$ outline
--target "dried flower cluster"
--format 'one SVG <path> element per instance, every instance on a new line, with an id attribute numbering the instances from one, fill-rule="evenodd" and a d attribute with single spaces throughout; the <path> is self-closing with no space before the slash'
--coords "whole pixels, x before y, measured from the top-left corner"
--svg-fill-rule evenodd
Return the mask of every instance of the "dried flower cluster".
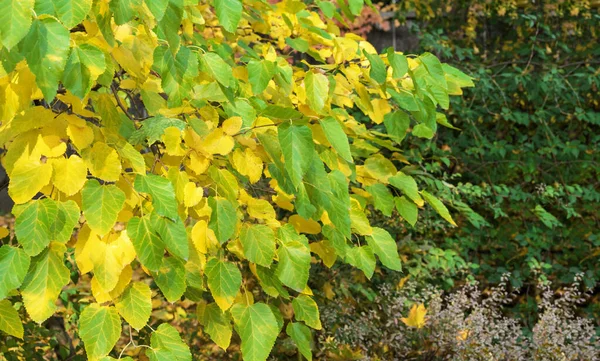
<path id="1" fill-rule="evenodd" d="M 475 284 L 465 286 L 447 295 L 429 285 L 422 289 L 414 282 L 408 282 L 403 288 L 396 290 L 388 284 L 381 286 L 378 296 L 368 309 L 357 310 L 354 306 L 347 307 L 342 302 L 327 306 L 321 311 L 326 331 L 319 339 L 329 357 L 346 352 L 354 355 L 355 359 L 372 360 L 436 360 L 471 361 L 593 361 L 600 360 L 600 343 L 593 320 L 577 315 L 578 307 L 585 302 L 587 293 L 581 290 L 582 276 L 577 276 L 571 286 L 554 292 L 549 284 L 541 284 L 538 288 L 539 299 L 535 325 L 528 328 L 522 319 L 509 315 L 508 308 L 518 298 L 520 290 L 510 290 L 508 273 L 502 279 L 501 283 L 490 290 L 483 291 Z M 411 305 L 425 303 L 427 307 L 426 325 L 422 328 L 409 327 L 399 320 L 408 314 Z"/>

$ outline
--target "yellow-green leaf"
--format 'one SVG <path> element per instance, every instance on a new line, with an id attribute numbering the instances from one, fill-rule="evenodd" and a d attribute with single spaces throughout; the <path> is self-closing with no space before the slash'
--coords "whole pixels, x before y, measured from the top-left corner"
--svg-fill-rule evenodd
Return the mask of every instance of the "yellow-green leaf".
<path id="1" fill-rule="evenodd" d="M 223 261 L 213 258 L 206 265 L 205 271 L 208 281 L 208 286 L 215 301 L 220 308 L 224 311 L 230 308 L 242 284 L 242 276 L 237 266 L 231 262 Z"/>
<path id="2" fill-rule="evenodd" d="M 0 300 L 0 330 L 10 335 L 18 338 L 23 339 L 23 335 L 24 331 L 22 322 L 16 309 L 12 305 L 10 301 L 6 300 Z"/>
<path id="3" fill-rule="evenodd" d="M 319 310 L 317 305 L 315 301 L 309 296 L 301 294 L 292 301 L 292 305 L 295 313 L 295 318 L 300 321 L 304 321 L 306 324 L 314 329 L 320 330 L 322 327 L 320 319 Z"/>
<path id="4" fill-rule="evenodd" d="M 30 268 L 28 273 L 21 288 L 21 292 L 24 304 L 30 317 L 38 323 L 42 323 L 52 315 L 56 308 L 55 303 L 63 287 L 69 283 L 69 270 L 64 264 L 63 259 L 66 248 L 63 244 L 57 243 L 53 243 L 40 254 L 32 259 Z"/>
<path id="5" fill-rule="evenodd" d="M 0 246 L 0 300 L 4 299 L 8 294 L 11 291 L 19 287 L 23 282 L 29 268 L 30 262 L 30 258 L 23 249 L 18 248 L 7 245 Z"/>
<path id="6" fill-rule="evenodd" d="M 151 361 L 191 361 L 192 357 L 189 348 L 182 340 L 179 334 L 175 328 L 167 323 L 163 323 L 152 333 L 151 340 L 151 349 L 147 354 Z"/>
<path id="7" fill-rule="evenodd" d="M 137 330 L 142 329 L 147 323 L 152 311 L 152 294 L 149 286 L 142 282 L 135 282 L 128 286 L 115 304 L 116 308 L 120 314 L 131 326 Z"/>
<path id="8" fill-rule="evenodd" d="M 204 329 L 215 343 L 224 350 L 228 348 L 231 340 L 232 330 L 231 317 L 228 312 L 223 312 L 216 303 L 211 303 L 204 308 L 203 317 Z"/>
<path id="9" fill-rule="evenodd" d="M 446 206 L 439 200 L 434 196 L 424 190 L 420 192 L 430 206 L 431 205 L 438 214 L 452 225 L 457 226 L 449 212 Z"/>
<path id="10" fill-rule="evenodd" d="M 112 350 L 119 338 L 121 333 L 121 320 L 117 311 L 114 307 L 108 306 L 103 306 L 94 303 L 86 307 L 81 313 L 78 327 L 79 335 L 84 344 L 87 356 L 89 360 L 97 360 L 105 356 Z"/>
<path id="11" fill-rule="evenodd" d="M 82 201 L 82 210 L 89 226 L 92 230 L 100 235 L 106 234 L 114 225 L 117 219 L 118 214 L 122 210 L 125 200 L 125 194 L 116 185 L 101 185 L 96 179 L 89 179 L 81 191 Z"/>
<path id="12" fill-rule="evenodd" d="M 34 0 L 0 0 L 0 9 L 3 9 L 0 13 L 0 44 L 9 50 L 19 43 L 20 40 L 27 34 L 31 24 L 32 15 L 31 10 L 34 4 Z"/>
<path id="13" fill-rule="evenodd" d="M 267 226 L 263 225 L 247 225 L 242 228 L 240 235 L 240 240 L 244 250 L 244 254 L 249 261 L 267 267 L 269 267 L 273 261 L 273 258 L 275 254 L 275 238 L 273 230 Z"/>
<path id="14" fill-rule="evenodd" d="M 232 307 L 231 312 L 238 332 L 242 341 L 241 349 L 244 361 L 265 361 L 269 355 L 273 347 L 280 330 L 278 326 L 277 320 L 270 307 L 263 303 L 256 303 L 251 305 L 236 304 Z"/>
<path id="15" fill-rule="evenodd" d="M 320 73 L 309 71 L 304 79 L 304 83 L 308 105 L 316 112 L 319 113 L 323 110 L 328 99 L 329 85 L 329 81 L 326 76 Z"/>

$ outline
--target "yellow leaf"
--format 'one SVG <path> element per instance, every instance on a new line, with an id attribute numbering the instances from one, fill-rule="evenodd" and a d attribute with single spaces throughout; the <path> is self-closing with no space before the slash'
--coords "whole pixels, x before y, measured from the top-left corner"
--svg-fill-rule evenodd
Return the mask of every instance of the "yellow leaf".
<path id="1" fill-rule="evenodd" d="M 232 136 L 238 133 L 241 129 L 243 123 L 242 118 L 238 116 L 235 116 L 228 119 L 223 122 L 222 127 L 223 131 L 228 135 Z"/>
<path id="2" fill-rule="evenodd" d="M 316 253 L 322 260 L 326 267 L 331 268 L 335 263 L 337 256 L 334 248 L 329 245 L 328 242 L 322 241 L 320 242 L 314 242 L 310 244 L 311 252 Z"/>
<path id="3" fill-rule="evenodd" d="M 234 139 L 230 135 L 224 134 L 223 129 L 217 128 L 210 133 L 205 139 L 203 143 L 204 151 L 210 154 L 217 154 L 226 155 L 231 152 L 235 144 Z"/>
<path id="4" fill-rule="evenodd" d="M 163 142 L 165 145 L 167 155 L 176 156 L 181 156 L 186 154 L 185 148 L 184 150 L 182 146 L 181 130 L 175 126 L 166 128 L 162 137 Z"/>
<path id="5" fill-rule="evenodd" d="M 190 154 L 189 159 L 186 163 L 186 166 L 194 172 L 195 174 L 200 175 L 206 172 L 206 171 L 210 165 L 210 159 L 201 154 L 196 151 L 192 151 Z"/>
<path id="6" fill-rule="evenodd" d="M 350 214 L 351 226 L 358 234 L 363 235 L 371 235 L 373 231 L 370 225 L 369 221 L 364 212 L 361 206 L 359 201 L 352 197 L 351 198 L 351 207 Z"/>
<path id="7" fill-rule="evenodd" d="M 248 204 L 247 211 L 250 216 L 259 219 L 275 219 L 275 211 L 272 206 L 268 201 L 260 199 L 252 198 L 248 200 Z"/>
<path id="8" fill-rule="evenodd" d="M 291 198 L 286 195 L 282 193 L 278 193 L 277 195 L 272 197 L 273 201 L 275 202 L 277 206 L 281 208 L 289 211 L 293 211 L 294 210 L 294 206 L 291 202 Z"/>
<path id="9" fill-rule="evenodd" d="M 239 173 L 248 177 L 251 183 L 255 183 L 261 178 L 263 167 L 263 163 L 260 157 L 256 156 L 252 150 L 247 147 L 244 152 L 238 148 L 233 154 L 233 166 Z"/>
<path id="10" fill-rule="evenodd" d="M 112 148 L 105 143 L 101 142 L 96 142 L 92 148 L 85 149 L 82 153 L 83 160 L 84 160 L 92 175 L 103 180 L 113 182 L 118 180 L 121 172 L 121 164 L 120 159 L 116 150 Z"/>
<path id="11" fill-rule="evenodd" d="M 93 277 L 91 281 L 91 285 L 92 293 L 94 297 L 98 303 L 102 303 L 112 301 L 120 296 L 131 281 L 133 272 L 131 266 L 127 265 L 121 272 L 117 284 L 113 290 L 109 292 L 105 291 L 102 287 L 98 281 L 97 277 Z"/>
<path id="12" fill-rule="evenodd" d="M 92 245 L 96 242 L 100 240 L 99 236 L 94 232 L 90 228 L 86 222 L 82 227 L 77 234 L 77 241 L 75 245 L 75 258 L 77 265 L 79 271 L 83 274 L 87 273 L 93 270 L 93 264 L 90 257 L 90 253 L 93 249 Z"/>
<path id="13" fill-rule="evenodd" d="M 410 327 L 422 328 L 426 322 L 426 315 L 427 311 L 423 304 L 416 304 L 412 306 L 409 312 L 409 316 L 406 318 L 401 318 L 401 321 L 405 324 Z"/>
<path id="14" fill-rule="evenodd" d="M 373 122 L 377 124 L 381 124 L 385 115 L 391 111 L 391 108 L 387 99 L 372 99 L 371 102 L 373 111 L 368 113 L 369 117 L 373 120 Z"/>
<path id="15" fill-rule="evenodd" d="M 10 180 L 8 192 L 13 201 L 17 204 L 25 203 L 30 200 L 45 186 L 49 183 L 52 175 L 52 168 L 51 164 L 43 162 L 38 159 L 26 158 L 25 157 L 20 159 L 15 163 L 14 167 L 9 175 Z"/>
<path id="16" fill-rule="evenodd" d="M 458 332 L 456 339 L 459 341 L 465 341 L 468 337 L 470 333 L 469 330 L 462 330 Z"/>
<path id="17" fill-rule="evenodd" d="M 297 214 L 295 214 L 289 217 L 289 223 L 293 225 L 297 232 L 301 233 L 312 234 L 319 234 L 321 231 L 321 227 L 319 223 L 311 219 L 305 219 Z"/>
<path id="18" fill-rule="evenodd" d="M 94 139 L 94 133 L 92 129 L 88 126 L 84 120 L 80 118 L 73 115 L 67 115 L 66 118 L 69 124 L 67 126 L 67 134 L 71 140 L 74 145 L 80 150 L 82 150 L 90 146 Z"/>
<path id="19" fill-rule="evenodd" d="M 314 295 L 312 291 L 308 285 L 299 293 L 306 295 L 310 295 L 310 296 Z"/>
<path id="20" fill-rule="evenodd" d="M 203 197 L 204 189 L 201 187 L 196 187 L 195 183 L 189 181 L 184 187 L 184 205 L 189 208 L 193 207 L 199 203 Z"/>
<path id="21" fill-rule="evenodd" d="M 408 276 L 404 277 L 399 281 L 397 285 L 397 289 L 399 289 L 403 288 L 407 281 L 409 280 L 410 276 L 409 274 Z"/>
<path id="22" fill-rule="evenodd" d="M 207 222 L 205 220 L 201 220 L 196 223 L 192 229 L 191 238 L 194 245 L 197 251 L 202 254 L 206 254 L 210 248 L 220 245 L 213 230 L 208 228 Z"/>
<path id="23" fill-rule="evenodd" d="M 4 227 L 0 227 L 0 239 L 7 237 L 10 233 L 8 229 L 9 228 Z"/>
<path id="24" fill-rule="evenodd" d="M 325 282 L 323 285 L 322 290 L 324 294 L 327 299 L 332 300 L 335 296 L 336 295 L 330 282 Z"/>
<path id="25" fill-rule="evenodd" d="M 72 155 L 68 158 L 58 158 L 52 160 L 53 172 L 52 182 L 56 188 L 68 196 L 72 196 L 81 190 L 87 178 L 87 168 L 83 160 L 76 155 Z"/>
<path id="26" fill-rule="evenodd" d="M 94 273 L 103 290 L 111 292 L 116 286 L 123 268 L 131 263 L 135 258 L 136 254 L 132 244 L 125 230 L 118 235 L 114 234 L 110 234 L 101 240 L 96 239 L 92 239 L 91 249 L 89 256 L 94 266 Z"/>

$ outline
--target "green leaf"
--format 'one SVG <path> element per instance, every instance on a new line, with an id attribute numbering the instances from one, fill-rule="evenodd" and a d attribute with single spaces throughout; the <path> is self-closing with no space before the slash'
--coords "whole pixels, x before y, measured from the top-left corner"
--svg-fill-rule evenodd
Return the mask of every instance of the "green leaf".
<path id="1" fill-rule="evenodd" d="M 184 100 L 188 98 L 194 84 L 194 79 L 198 76 L 199 70 L 198 59 L 196 55 L 185 46 L 180 47 L 175 57 L 167 47 L 163 46 L 159 46 L 154 51 L 154 58 L 153 69 L 159 73 L 161 77 L 161 86 L 168 96 L 168 104 L 172 107 L 180 106 Z"/>
<path id="2" fill-rule="evenodd" d="M 317 305 L 315 301 L 310 297 L 306 295 L 301 294 L 292 301 L 292 305 L 294 310 L 295 318 L 300 321 L 304 321 L 306 324 L 314 329 L 320 330 L 322 327 L 320 319 L 319 310 Z"/>
<path id="3" fill-rule="evenodd" d="M 444 71 L 441 63 L 438 58 L 434 55 L 427 52 L 421 55 L 417 58 L 422 62 L 431 76 L 435 79 L 437 83 L 445 89 L 447 89 L 447 83 L 445 77 Z"/>
<path id="4" fill-rule="evenodd" d="M 411 92 L 404 90 L 400 90 L 400 92 L 397 92 L 391 89 L 387 89 L 387 91 L 392 97 L 397 104 L 403 109 L 409 111 L 418 111 L 419 107 L 416 101 L 414 96 Z"/>
<path id="5" fill-rule="evenodd" d="M 233 203 L 237 203 L 238 195 L 239 191 L 239 187 L 237 179 L 231 172 L 226 169 L 222 169 L 214 166 L 210 166 L 208 170 L 208 174 L 216 186 L 216 195 L 222 196 L 226 198 Z"/>
<path id="6" fill-rule="evenodd" d="M 332 117 L 327 117 L 320 120 L 320 123 L 323 130 L 327 139 L 340 156 L 345 160 L 353 164 L 353 161 L 350 149 L 348 138 L 342 127 L 336 119 Z"/>
<path id="7" fill-rule="evenodd" d="M 90 11 L 92 7 L 92 0 L 53 0 L 53 3 L 56 14 L 61 22 L 69 29 L 74 27 L 82 22 Z"/>
<path id="8" fill-rule="evenodd" d="M 311 130 L 307 126 L 291 125 L 288 123 L 283 123 L 278 128 L 278 135 L 280 144 L 285 162 L 284 163 L 285 168 L 296 188 L 300 185 L 303 177 L 310 168 L 314 152 L 314 144 Z"/>
<path id="9" fill-rule="evenodd" d="M 164 15 L 166 11 L 167 7 L 169 3 L 169 0 L 145 0 L 145 2 L 152 14 L 153 14 L 156 21 L 160 21 Z"/>
<path id="10" fill-rule="evenodd" d="M 235 234 L 235 226 L 237 222 L 237 217 L 236 210 L 232 202 L 226 199 L 213 197 L 209 197 L 208 204 L 212 210 L 212 211 L 208 227 L 214 231 L 218 241 L 222 244 L 229 240 Z"/>
<path id="11" fill-rule="evenodd" d="M 243 6 L 242 1 L 238 0 L 214 0 L 214 5 L 219 23 L 227 32 L 232 33 L 236 31 L 237 27 L 242 15 Z"/>
<path id="12" fill-rule="evenodd" d="M 406 75 L 409 69 L 408 62 L 406 56 L 402 54 L 395 52 L 393 48 L 388 48 L 387 54 L 388 56 L 388 60 L 392 68 L 393 72 L 393 78 L 397 79 L 401 78 Z"/>
<path id="13" fill-rule="evenodd" d="M 186 290 L 186 274 L 184 262 L 175 257 L 165 257 L 159 270 L 153 274 L 153 278 L 167 300 L 172 303 L 179 300 Z"/>
<path id="14" fill-rule="evenodd" d="M 64 86 L 75 95 L 83 99 L 89 92 L 97 78 L 105 71 L 106 67 L 104 53 L 98 48 L 92 45 L 86 44 L 81 44 L 80 46 L 72 48 L 68 59 L 66 65 L 62 80 Z"/>
<path id="15" fill-rule="evenodd" d="M 162 323 L 151 336 L 151 350 L 147 354 L 151 361 L 191 361 L 192 357 L 188 346 L 184 343 L 176 329 L 172 326 L 166 323 Z"/>
<path id="16" fill-rule="evenodd" d="M 267 226 L 263 225 L 252 225 L 248 226 L 244 226 L 241 231 L 240 238 L 244 251 L 245 257 L 250 261 L 262 266 L 269 267 L 273 261 L 273 258 L 275 254 L 275 236 L 273 230 Z"/>
<path id="17" fill-rule="evenodd" d="M 146 175 L 137 175 L 134 182 L 134 187 L 136 191 L 149 194 L 152 198 L 152 203 L 157 213 L 172 220 L 176 219 L 178 216 L 178 208 L 174 189 L 171 183 L 167 178 L 152 174 L 148 174 Z"/>
<path id="18" fill-rule="evenodd" d="M 58 213 L 58 206 L 54 200 L 47 198 L 42 199 L 33 200 L 25 204 L 14 206 L 13 213 L 16 217 L 15 224 L 15 234 L 19 243 L 23 246 L 23 248 L 28 255 L 33 256 L 38 254 L 47 247 L 52 240 L 53 233 L 52 227 Z"/>
<path id="19" fill-rule="evenodd" d="M 265 60 L 257 60 L 253 59 L 248 62 L 247 68 L 248 72 L 248 80 L 252 88 L 252 92 L 256 95 L 260 95 L 267 87 L 269 82 L 275 74 L 275 63 L 271 61 Z"/>
<path id="20" fill-rule="evenodd" d="M 369 76 L 379 84 L 383 84 L 386 82 L 387 72 L 386 66 L 381 58 L 378 54 L 371 54 L 364 50 L 363 49 L 363 53 L 367 58 L 371 65 Z"/>
<path id="21" fill-rule="evenodd" d="M 364 4 L 364 0 L 348 0 L 348 6 L 350 10 L 351 13 L 356 16 L 360 15 L 362 11 Z"/>
<path id="22" fill-rule="evenodd" d="M 56 202 L 57 208 L 56 217 L 51 225 L 50 229 L 52 236 L 51 235 L 52 240 L 63 243 L 66 243 L 70 238 L 73 232 L 73 230 L 78 224 L 80 216 L 80 210 L 76 202 L 72 200 L 69 200 L 65 202 Z"/>
<path id="23" fill-rule="evenodd" d="M 366 277 L 369 279 L 371 278 L 373 274 L 375 269 L 376 263 L 375 257 L 372 250 L 370 246 L 362 246 L 360 247 L 353 247 L 347 250 L 346 255 L 346 262 L 362 270 Z"/>
<path id="24" fill-rule="evenodd" d="M 283 284 L 299 292 L 305 288 L 308 280 L 311 258 L 309 246 L 298 241 L 289 241 L 281 245 L 277 251 L 279 262 L 276 269 L 276 275 Z"/>
<path id="25" fill-rule="evenodd" d="M 274 270 L 261 266 L 257 266 L 256 269 L 259 282 L 265 293 L 273 297 L 278 297 L 280 296 L 286 299 L 289 298 L 289 294 L 281 282 L 276 276 Z"/>
<path id="26" fill-rule="evenodd" d="M 164 217 L 158 216 L 155 212 L 152 215 L 152 220 L 155 230 L 160 236 L 167 250 L 172 254 L 182 259 L 187 260 L 189 257 L 189 249 L 187 233 L 184 224 L 179 217 L 176 217 L 174 221 Z"/>
<path id="27" fill-rule="evenodd" d="M 335 5 L 332 2 L 328 1 L 317 1 L 316 3 L 323 13 L 327 18 L 332 19 L 336 11 Z"/>
<path id="28" fill-rule="evenodd" d="M 121 320 L 115 307 L 103 306 L 94 303 L 86 307 L 80 315 L 78 331 L 82 341 L 83 341 L 88 359 L 94 360 L 106 356 L 112 350 L 119 338 L 121 333 Z"/>
<path id="29" fill-rule="evenodd" d="M 428 204 L 431 205 L 438 214 L 452 225 L 457 226 L 457 225 L 453 219 L 445 205 L 439 200 L 434 196 L 424 190 L 421 193 L 423 197 Z"/>
<path id="30" fill-rule="evenodd" d="M 21 286 L 24 280 L 30 265 L 30 258 L 23 249 L 18 248 L 6 245 L 0 247 L 0 300 L 6 298 L 9 292 Z"/>
<path id="31" fill-rule="evenodd" d="M 95 179 L 89 179 L 86 183 L 81 192 L 82 202 L 82 210 L 89 226 L 92 230 L 102 236 L 109 232 L 115 224 L 119 213 L 122 209 L 126 198 L 124 192 L 114 185 L 102 185 Z"/>
<path id="32" fill-rule="evenodd" d="M 384 124 L 386 128 L 388 134 L 395 142 L 400 143 L 405 137 L 407 133 L 408 129 L 410 125 L 410 119 L 408 114 L 402 111 L 397 111 L 386 114 L 384 117 Z"/>
<path id="33" fill-rule="evenodd" d="M 294 49 L 300 52 L 306 52 L 309 48 L 310 44 L 305 40 L 301 38 L 297 38 L 293 39 L 294 38 L 287 37 L 285 40 L 286 44 L 293 48 Z M 327 2 L 330 4 L 332 3 Z"/>
<path id="34" fill-rule="evenodd" d="M 209 52 L 202 56 L 202 64 L 203 71 L 207 72 L 218 82 L 225 87 L 232 88 L 236 88 L 236 80 L 233 75 L 233 71 L 230 65 L 223 60 L 218 54 Z"/>
<path id="35" fill-rule="evenodd" d="M 152 293 L 150 287 L 146 284 L 142 282 L 135 282 L 128 286 L 115 304 L 116 308 L 121 316 L 134 328 L 137 330 L 141 330 L 147 323 L 150 317 L 152 310 Z"/>
<path id="36" fill-rule="evenodd" d="M 269 306 L 263 303 L 256 303 L 252 305 L 235 304 L 231 309 L 231 313 L 234 319 L 236 330 L 240 336 L 241 340 L 241 349 L 244 361 L 265 361 L 269 355 L 273 347 L 279 333 L 279 329 L 276 318 Z"/>
<path id="37" fill-rule="evenodd" d="M 34 20 L 28 33 L 23 40 L 24 55 L 31 71 L 36 77 L 36 82 L 43 94 L 47 103 L 51 102 L 55 97 L 59 81 L 62 76 L 68 56 L 70 39 L 70 33 L 64 26 L 55 19 L 50 17 L 45 17 Z"/>
<path id="38" fill-rule="evenodd" d="M 418 188 L 416 182 L 414 178 L 399 171 L 397 174 L 389 178 L 388 180 L 390 184 L 399 189 L 418 206 L 423 206 L 424 202 L 419 193 Z"/>
<path id="39" fill-rule="evenodd" d="M 333 14 L 334 16 L 336 11 L 335 6 L 331 1 L 317 1 L 317 4 L 323 13 L 323 15 L 327 16 L 329 19 L 333 18 Z"/>
<path id="40" fill-rule="evenodd" d="M 169 45 L 172 54 L 177 54 L 180 47 L 180 43 L 181 39 L 179 33 L 180 26 L 183 19 L 184 9 L 184 0 L 169 0 L 167 7 L 163 16 L 156 26 L 158 39 L 166 40 Z"/>
<path id="41" fill-rule="evenodd" d="M 379 258 L 383 265 L 395 271 L 402 271 L 401 263 L 396 243 L 389 233 L 384 229 L 376 227 L 373 227 L 373 231 L 372 235 L 366 237 L 367 242 L 373 251 Z"/>
<path id="42" fill-rule="evenodd" d="M 134 16 L 138 13 L 138 9 L 142 4 L 142 0 L 110 0 L 110 9 L 113 13 L 114 17 L 114 20 L 117 25 L 122 25 L 132 20 Z"/>
<path id="43" fill-rule="evenodd" d="M 153 271 L 156 271 L 160 268 L 164 254 L 164 244 L 160 237 L 156 234 L 150 215 L 146 215 L 141 218 L 137 217 L 134 217 L 130 219 L 127 225 L 127 232 L 131 239 L 137 255 L 141 263 L 147 268 Z"/>
<path id="44" fill-rule="evenodd" d="M 0 300 L 0 330 L 10 335 L 18 338 L 23 339 L 24 330 L 22 322 L 16 309 L 12 305 L 10 301 L 6 300 Z"/>
<path id="45" fill-rule="evenodd" d="M 311 346 L 312 338 L 311 331 L 308 327 L 301 323 L 289 322 L 286 328 L 286 333 L 289 335 L 296 345 L 301 354 L 309 361 L 312 361 L 312 353 Z"/>
<path id="46" fill-rule="evenodd" d="M 413 127 L 412 134 L 415 136 L 422 138 L 428 139 L 432 139 L 434 135 L 434 131 L 424 123 L 420 123 Z"/>
<path id="47" fill-rule="evenodd" d="M 213 258 L 206 263 L 205 272 L 208 282 L 208 286 L 215 301 L 223 311 L 225 311 L 230 308 L 242 284 L 242 276 L 237 266 L 230 262 L 223 261 Z"/>
<path id="48" fill-rule="evenodd" d="M 367 191 L 373 196 L 374 204 L 375 208 L 381 211 L 385 216 L 390 217 L 394 208 L 394 199 L 392 194 L 385 184 L 377 183 L 367 187 Z"/>
<path id="49" fill-rule="evenodd" d="M 412 226 L 414 227 L 417 221 L 418 217 L 418 208 L 413 202 L 409 201 L 406 197 L 402 196 L 395 199 L 396 208 L 401 216 L 403 218 Z"/>
<path id="50" fill-rule="evenodd" d="M 443 71 L 445 72 L 447 77 L 456 83 L 460 87 L 474 87 L 473 78 L 467 75 L 461 71 L 447 64 L 442 64 Z"/>
<path id="51" fill-rule="evenodd" d="M 32 259 L 30 268 L 21 287 L 21 293 L 24 304 L 31 318 L 38 323 L 42 323 L 52 315 L 56 308 L 55 303 L 63 287 L 69 283 L 70 270 L 64 265 L 63 259 L 66 248 L 63 244 L 57 243 L 53 243 L 40 254 Z"/>
<path id="52" fill-rule="evenodd" d="M 215 343 L 224 350 L 225 350 L 229 347 L 232 335 L 232 330 L 231 317 L 228 312 L 223 312 L 215 302 L 207 305 L 204 309 L 203 317 L 204 321 L 204 329 Z"/>
<path id="53" fill-rule="evenodd" d="M 306 75 L 304 80 L 304 84 L 306 91 L 307 102 L 311 109 L 318 113 L 322 111 L 327 101 L 329 92 L 329 82 L 328 78 L 324 75 L 320 73 L 316 73 L 309 71 Z"/>
<path id="54" fill-rule="evenodd" d="M 34 5 L 35 0 L 0 0 L 0 9 L 3 9 L 0 13 L 0 44 L 9 50 L 19 43 L 28 32 L 30 28 L 32 20 L 32 14 L 31 10 Z"/>
<path id="55" fill-rule="evenodd" d="M 176 127 L 181 130 L 184 130 L 186 126 L 185 122 L 179 119 L 167 118 L 163 116 L 155 116 L 147 119 L 143 121 L 141 127 L 133 132 L 129 138 L 129 142 L 134 145 L 140 144 L 146 141 L 151 144 L 161 141 L 161 138 L 167 128 L 172 127 Z"/>

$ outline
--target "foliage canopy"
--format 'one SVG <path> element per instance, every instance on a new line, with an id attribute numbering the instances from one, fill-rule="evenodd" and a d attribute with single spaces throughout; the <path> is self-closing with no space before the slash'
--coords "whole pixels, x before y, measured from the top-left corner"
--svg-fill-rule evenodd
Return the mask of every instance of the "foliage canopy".
<path id="1" fill-rule="evenodd" d="M 153 297 L 175 302 L 183 297 L 198 304 L 198 320 L 218 346 L 227 349 L 234 329 L 240 337 L 244 360 L 265 360 L 283 328 L 307 358 L 311 359 L 309 327 L 320 329 L 319 312 L 307 283 L 312 262 L 322 262 L 329 267 L 339 259 L 362 270 L 369 279 L 375 273 L 377 256 L 383 265 L 396 271 L 402 268 L 395 241 L 385 229 L 370 226 L 369 214 L 373 208 L 415 224 L 419 210 L 428 204 L 450 223 L 455 224 L 444 204 L 417 184 L 420 169 L 405 159 L 399 146 L 405 137 L 433 138 L 439 124 L 449 126 L 442 110 L 448 109 L 450 96 L 473 84 L 468 76 L 431 55 L 409 56 L 389 50 L 381 54 L 359 36 L 342 33 L 331 18 L 339 17 L 322 1 L 318 10 L 296 0 L 270 4 L 261 1 L 123 0 L 2 1 L 0 95 L 2 163 L 11 179 L 7 190 L 15 203 L 13 236 L 6 238 L 0 248 L 0 306 L 0 330 L 22 339 L 23 329 L 12 302 L 23 302 L 29 318 L 41 324 L 56 312 L 58 296 L 66 286 L 83 305 L 78 316 L 78 332 L 90 360 L 107 360 L 122 332 L 122 319 L 138 330 L 150 321 Z M 153 330 L 146 354 L 152 360 L 191 360 L 191 353 L 173 326 L 162 324 Z M 283 317 L 280 308 L 291 303 L 295 317 Z M 351 1 L 350 12 L 359 13 L 363 1 Z"/>

